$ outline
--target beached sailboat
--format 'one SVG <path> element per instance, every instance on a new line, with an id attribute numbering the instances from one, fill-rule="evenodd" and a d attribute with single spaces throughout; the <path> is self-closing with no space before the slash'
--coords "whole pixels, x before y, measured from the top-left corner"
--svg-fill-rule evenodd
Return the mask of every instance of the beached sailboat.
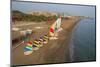
<path id="1" fill-rule="evenodd" d="M 62 30 L 61 25 L 61 19 L 63 18 L 59 17 L 51 26 L 49 32 L 50 39 L 49 37 L 50 40 L 58 39 L 57 36 L 58 36 L 58 32 L 60 32 Z"/>

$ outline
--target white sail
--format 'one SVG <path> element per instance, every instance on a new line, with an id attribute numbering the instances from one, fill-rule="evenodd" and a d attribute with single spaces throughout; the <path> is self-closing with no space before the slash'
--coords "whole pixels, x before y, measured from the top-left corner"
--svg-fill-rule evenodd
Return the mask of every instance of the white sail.
<path id="1" fill-rule="evenodd" d="M 57 29 L 59 29 L 61 25 L 61 18 L 57 18 L 59 19 L 56 21 L 57 27 Z"/>

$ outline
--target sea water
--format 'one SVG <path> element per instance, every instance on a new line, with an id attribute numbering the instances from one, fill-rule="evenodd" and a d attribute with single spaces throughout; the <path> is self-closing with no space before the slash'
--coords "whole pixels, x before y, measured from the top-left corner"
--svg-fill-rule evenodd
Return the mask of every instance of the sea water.
<path id="1" fill-rule="evenodd" d="M 95 28 L 96 24 L 95 26 L 96 22 L 95 24 L 95 19 L 82 19 L 75 27 L 72 34 L 72 38 L 70 46 L 72 46 L 70 48 L 71 56 L 71 60 L 75 62 L 80 61 L 92 61 L 96 60 L 96 26 Z"/>

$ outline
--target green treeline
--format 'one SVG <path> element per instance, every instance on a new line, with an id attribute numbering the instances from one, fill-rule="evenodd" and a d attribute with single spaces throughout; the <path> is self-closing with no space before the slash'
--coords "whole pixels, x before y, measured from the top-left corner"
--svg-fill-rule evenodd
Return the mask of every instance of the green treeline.
<path id="1" fill-rule="evenodd" d="M 47 17 L 43 15 L 37 15 L 39 16 L 36 15 L 26 14 L 20 11 L 19 11 L 15 10 L 17 11 L 12 11 L 12 21 L 34 21 L 38 22 L 51 20 L 56 20 L 57 18 L 57 16 L 56 15 L 52 16 L 49 16 Z"/>

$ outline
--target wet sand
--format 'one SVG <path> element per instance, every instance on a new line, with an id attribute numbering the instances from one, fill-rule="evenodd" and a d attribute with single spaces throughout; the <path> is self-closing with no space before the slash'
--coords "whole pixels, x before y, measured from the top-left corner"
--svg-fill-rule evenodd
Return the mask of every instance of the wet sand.
<path id="1" fill-rule="evenodd" d="M 33 53 L 27 56 L 25 56 L 23 52 L 24 52 L 24 45 L 21 45 L 16 48 L 17 49 L 12 49 L 11 52 L 12 53 L 11 56 L 11 61 L 12 65 L 20 65 L 33 64 L 37 64 L 52 63 L 60 63 L 67 62 L 71 62 L 70 59 L 69 43 L 71 38 L 72 31 L 76 24 L 79 22 L 80 18 L 81 17 L 72 17 L 69 19 L 64 19 L 63 18 L 61 27 L 63 28 L 63 32 L 62 30 L 58 35 L 58 39 L 56 40 L 50 40 L 48 44 L 45 45 L 38 50 L 37 51 L 33 51 Z M 35 32 L 33 37 L 35 36 L 37 38 L 41 36 L 42 35 L 44 35 L 48 33 L 49 29 L 49 26 L 51 26 L 47 24 L 43 25 L 45 24 L 41 24 L 39 25 L 44 27 L 44 28 L 40 30 L 38 30 Z M 31 28 L 32 30 L 34 26 L 32 26 Z M 26 28 L 27 26 L 26 27 L 24 26 L 23 28 Z"/>

